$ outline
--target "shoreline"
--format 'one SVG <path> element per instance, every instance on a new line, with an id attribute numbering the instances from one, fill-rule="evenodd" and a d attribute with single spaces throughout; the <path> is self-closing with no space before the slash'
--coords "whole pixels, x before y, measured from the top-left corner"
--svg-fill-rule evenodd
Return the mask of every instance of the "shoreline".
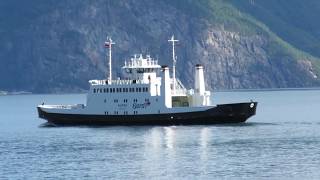
<path id="1" fill-rule="evenodd" d="M 320 87 L 316 87 L 312 88 L 275 88 L 257 89 L 232 89 L 214 90 L 210 92 L 261 92 L 280 91 L 315 91 L 320 90 Z M 69 93 L 65 92 L 47 93 L 35 93 L 24 91 L 14 92 L 0 91 L 0 96 L 25 95 L 63 95 L 82 94 L 86 94 L 86 91 L 78 92 L 71 92 Z"/>

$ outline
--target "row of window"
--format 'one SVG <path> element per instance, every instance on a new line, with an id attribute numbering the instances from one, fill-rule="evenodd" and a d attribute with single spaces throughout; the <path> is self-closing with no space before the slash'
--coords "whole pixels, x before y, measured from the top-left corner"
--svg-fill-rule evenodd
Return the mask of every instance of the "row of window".
<path id="1" fill-rule="evenodd" d="M 143 88 L 139 87 L 140 88 L 136 87 L 138 88 L 95 88 L 93 89 L 93 93 L 114 93 L 129 92 L 148 92 L 149 90 L 149 88 L 147 87 L 141 87 Z"/>
<path id="2" fill-rule="evenodd" d="M 119 112 L 118 111 L 114 111 L 113 115 L 119 115 Z M 128 111 L 124 111 L 123 114 L 124 115 L 129 115 Z M 105 111 L 105 115 L 109 115 L 109 112 L 107 111 Z M 134 111 L 134 115 L 138 114 L 138 111 Z"/>
<path id="3" fill-rule="evenodd" d="M 151 73 L 156 71 L 156 69 L 152 68 L 140 68 L 136 69 L 136 72 L 139 73 Z M 126 69 L 127 74 L 128 73 L 132 73 L 134 71 L 131 69 Z"/>
<path id="4" fill-rule="evenodd" d="M 114 111 L 113 114 L 114 115 L 118 115 L 121 114 L 117 111 Z M 123 111 L 123 115 L 129 115 L 128 111 Z M 138 111 L 133 111 L 133 114 L 136 115 L 138 114 Z M 105 115 L 109 115 L 109 112 L 107 111 L 105 111 Z M 159 115 L 160 114 L 160 110 L 158 110 Z M 111 113 L 110 114 L 111 116 Z"/>
<path id="5" fill-rule="evenodd" d="M 112 100 L 115 102 L 113 103 L 117 103 L 120 101 L 117 99 Z M 128 99 L 124 99 L 123 102 L 124 103 L 128 103 Z M 136 103 L 139 101 L 137 99 L 133 99 L 133 102 Z M 145 99 L 145 102 L 149 102 L 149 99 Z M 104 103 L 108 102 L 107 101 L 107 99 L 104 99 Z M 157 102 L 157 99 L 156 100 Z"/>

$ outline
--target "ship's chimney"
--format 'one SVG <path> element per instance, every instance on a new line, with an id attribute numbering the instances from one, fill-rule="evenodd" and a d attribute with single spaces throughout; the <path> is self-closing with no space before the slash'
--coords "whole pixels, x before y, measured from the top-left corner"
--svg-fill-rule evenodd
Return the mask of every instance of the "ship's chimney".
<path id="1" fill-rule="evenodd" d="M 161 90 L 161 96 L 163 96 L 165 104 L 165 105 L 167 108 L 171 108 L 172 106 L 171 94 L 170 81 L 169 69 L 168 66 L 162 66 L 162 71 L 163 75 L 162 73 Z"/>
<path id="2" fill-rule="evenodd" d="M 195 67 L 196 71 L 195 72 L 195 93 L 198 93 L 200 95 L 204 95 L 205 91 L 205 86 L 204 75 L 203 66 L 199 64 L 198 63 Z"/>

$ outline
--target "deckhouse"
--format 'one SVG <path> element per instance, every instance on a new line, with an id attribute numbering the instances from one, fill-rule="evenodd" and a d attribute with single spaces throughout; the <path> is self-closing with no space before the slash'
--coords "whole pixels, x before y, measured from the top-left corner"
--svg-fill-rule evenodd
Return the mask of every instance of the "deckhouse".
<path id="1" fill-rule="evenodd" d="M 182 107 L 193 107 L 210 106 L 210 92 L 205 90 L 205 86 L 203 66 L 199 65 L 196 65 L 195 70 L 195 90 L 191 89 L 187 90 L 178 78 L 174 75 L 170 78 L 169 67 L 167 66 L 161 66 L 158 64 L 158 60 L 154 59 L 149 55 L 143 57 L 142 53 L 138 55 L 134 55 L 130 60 L 124 62 L 124 66 L 122 68 L 126 74 L 125 78 L 112 79 L 112 73 L 108 73 L 110 77 L 105 80 L 93 80 L 89 81 L 90 85 L 90 90 L 87 96 L 87 108 L 96 113 L 108 115 L 113 115 L 146 114 L 151 114 L 171 111 L 170 108 L 178 108 L 182 111 Z M 175 65 L 176 61 L 175 50 L 175 41 L 174 36 L 168 41 L 172 42 L 173 60 L 173 72 L 175 75 Z M 109 57 L 111 57 L 111 50 L 113 42 L 110 38 L 105 44 L 108 49 L 109 47 Z M 110 58 L 109 63 L 110 65 L 111 59 Z"/>

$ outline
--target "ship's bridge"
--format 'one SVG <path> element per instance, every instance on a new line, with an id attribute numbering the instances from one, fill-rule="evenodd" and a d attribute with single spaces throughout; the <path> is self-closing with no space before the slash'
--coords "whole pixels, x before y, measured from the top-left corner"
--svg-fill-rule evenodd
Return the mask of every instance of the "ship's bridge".
<path id="1" fill-rule="evenodd" d="M 156 60 L 150 57 L 150 55 L 146 55 L 146 57 L 143 57 L 141 53 L 140 55 L 136 55 L 128 61 L 125 61 L 125 65 L 122 67 L 129 77 L 131 79 L 141 80 L 144 82 L 149 82 L 157 79 L 156 75 L 157 73 L 161 68 L 162 67 L 158 64 L 158 60 Z"/>
<path id="2" fill-rule="evenodd" d="M 135 56 L 128 61 L 125 61 L 125 65 L 122 68 L 126 69 L 129 74 L 129 71 L 135 69 L 139 69 L 139 73 L 144 73 L 140 70 L 146 70 L 159 69 L 162 67 L 158 64 L 158 60 L 153 59 L 150 55 L 146 55 L 146 57 L 144 58 L 141 53 L 138 57 L 138 55 L 133 55 Z M 149 71 L 148 71 L 146 72 L 151 72 Z"/>

